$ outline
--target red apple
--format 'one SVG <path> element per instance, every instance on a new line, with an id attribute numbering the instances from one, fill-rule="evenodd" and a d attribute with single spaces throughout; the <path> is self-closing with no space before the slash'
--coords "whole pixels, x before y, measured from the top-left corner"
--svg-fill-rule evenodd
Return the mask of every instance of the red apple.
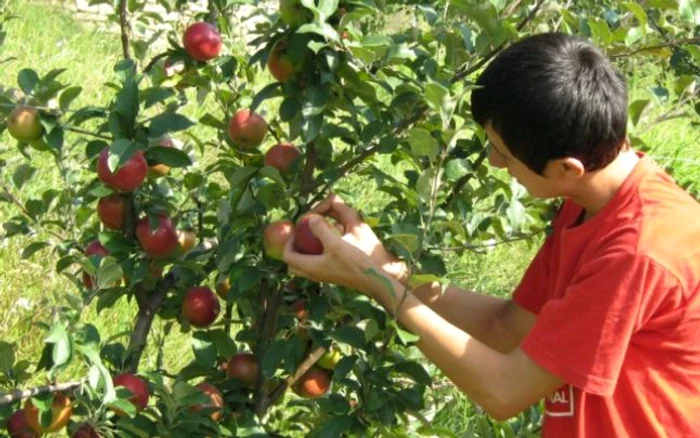
<path id="1" fill-rule="evenodd" d="M 108 167 L 109 148 L 105 147 L 100 154 L 97 165 L 97 173 L 99 178 L 107 185 L 115 189 L 128 192 L 136 189 L 142 184 L 147 175 L 148 169 L 148 165 L 144 156 L 143 151 L 136 151 L 114 174 Z"/>
<path id="2" fill-rule="evenodd" d="M 138 241 L 146 254 L 152 257 L 159 258 L 171 256 L 178 246 L 178 237 L 174 227 L 170 218 L 161 213 L 158 217 L 158 226 L 155 230 L 151 230 L 148 217 L 144 217 L 137 222 L 135 233 Z"/>
<path id="3" fill-rule="evenodd" d="M 301 397 L 310 398 L 317 398 L 326 394 L 330 387 L 331 382 L 331 378 L 328 372 L 317 367 L 312 367 L 298 380 L 294 386 L 294 392 Z"/>
<path id="4" fill-rule="evenodd" d="M 150 393 L 148 383 L 142 378 L 133 374 L 127 373 L 123 373 L 113 378 L 113 385 L 116 387 L 123 387 L 130 391 L 133 394 L 127 399 L 135 406 L 137 413 L 144 409 L 145 409 L 148 404 Z M 114 409 L 115 413 L 120 416 L 126 416 L 126 413 L 118 409 Z"/>
<path id="5" fill-rule="evenodd" d="M 289 57 L 286 52 L 288 45 L 286 41 L 280 40 L 273 47 L 268 57 L 267 66 L 272 76 L 279 82 L 288 82 L 296 72 L 297 68 Z"/>
<path id="6" fill-rule="evenodd" d="M 226 367 L 227 377 L 239 380 L 249 387 L 253 387 L 256 383 L 258 372 L 258 365 L 256 357 L 251 353 L 238 353 L 231 357 L 228 362 Z"/>
<path id="7" fill-rule="evenodd" d="M 268 130 L 268 126 L 264 118 L 258 114 L 247 109 L 241 109 L 229 120 L 228 132 L 232 141 L 242 148 L 247 149 L 257 147 L 264 139 Z"/>
<path id="8" fill-rule="evenodd" d="M 96 431 L 93 426 L 88 423 L 83 423 L 71 436 L 71 438 L 102 438 Z"/>
<path id="9" fill-rule="evenodd" d="M 106 228 L 114 230 L 121 230 L 124 224 L 126 215 L 126 200 L 119 194 L 115 193 L 105 197 L 100 198 L 98 202 L 97 211 L 100 221 L 104 224 Z"/>
<path id="10" fill-rule="evenodd" d="M 222 393 L 214 386 L 205 382 L 201 382 L 195 386 L 197 388 L 211 399 L 211 403 L 203 404 L 198 404 L 191 407 L 190 411 L 195 413 L 200 412 L 204 409 L 209 409 L 216 408 L 216 410 L 210 414 L 211 417 L 214 422 L 220 422 L 223 418 L 224 401 Z"/>
<path id="11" fill-rule="evenodd" d="M 8 433 L 11 438 L 37 438 L 41 436 L 29 427 L 24 409 L 19 409 L 10 416 L 7 421 L 6 428 Z"/>
<path id="12" fill-rule="evenodd" d="M 18 106 L 10 114 L 7 120 L 7 128 L 9 133 L 16 139 L 21 142 L 26 143 L 36 140 L 41 136 L 43 129 L 40 123 L 40 117 L 39 113 L 34 107 L 28 106 Z"/>
<path id="13" fill-rule="evenodd" d="M 307 319 L 309 314 L 306 308 L 306 303 L 304 299 L 297 299 L 291 306 L 295 316 L 299 321 L 303 321 Z"/>
<path id="14" fill-rule="evenodd" d="M 94 240 L 88 244 L 85 251 L 85 255 L 88 257 L 95 256 L 103 257 L 109 254 L 107 250 L 98 240 Z M 83 283 L 87 289 L 93 289 L 95 282 L 95 278 L 89 275 L 85 272 L 83 272 Z"/>
<path id="15" fill-rule="evenodd" d="M 292 27 L 298 27 L 311 21 L 313 17 L 311 10 L 310 10 L 302 5 L 301 0 L 279 0 L 279 9 L 280 17 L 284 23 Z"/>
<path id="16" fill-rule="evenodd" d="M 271 258 L 279 260 L 282 260 L 283 253 L 285 244 L 290 237 L 294 229 L 294 223 L 290 220 L 285 219 L 273 222 L 266 227 L 263 233 L 263 247 L 266 255 Z"/>
<path id="17" fill-rule="evenodd" d="M 304 254 L 315 255 L 319 255 L 323 253 L 323 246 L 321 242 L 313 233 L 309 224 L 310 219 L 315 216 L 322 217 L 315 214 L 306 214 L 299 219 L 295 228 L 293 245 L 296 251 Z"/>
<path id="18" fill-rule="evenodd" d="M 276 168 L 283 174 L 288 174 L 292 168 L 296 160 L 301 156 L 301 152 L 294 145 L 287 143 L 280 143 L 270 148 L 266 153 L 264 157 L 264 166 L 271 166 Z"/>
<path id="19" fill-rule="evenodd" d="M 222 46 L 222 42 L 221 37 L 217 29 L 212 25 L 206 22 L 197 22 L 190 25 L 186 30 L 183 36 L 183 45 L 187 53 L 194 59 L 200 61 L 207 61 L 217 57 L 220 53 Z"/>
<path id="20" fill-rule="evenodd" d="M 54 398 L 51 407 L 52 414 L 50 423 L 45 427 L 41 425 L 39 416 L 40 414 L 39 409 L 33 405 L 31 397 L 25 401 L 24 409 L 27 423 L 31 429 L 41 434 L 48 432 L 55 432 L 64 428 L 68 423 L 72 414 L 72 408 L 70 399 L 64 394 L 58 392 Z"/>
<path id="21" fill-rule="evenodd" d="M 220 304 L 214 292 L 209 287 L 192 287 L 187 292 L 182 302 L 181 311 L 184 318 L 190 322 L 190 324 L 196 327 L 208 327 L 215 321 L 220 312 Z"/>

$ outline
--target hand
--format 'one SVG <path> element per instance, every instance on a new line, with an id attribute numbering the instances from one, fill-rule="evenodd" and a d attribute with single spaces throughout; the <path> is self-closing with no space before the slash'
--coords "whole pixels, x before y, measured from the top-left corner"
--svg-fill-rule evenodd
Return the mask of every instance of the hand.
<path id="1" fill-rule="evenodd" d="M 405 285 L 408 274 L 407 266 L 386 250 L 369 225 L 363 221 L 360 215 L 356 210 L 349 206 L 336 194 L 330 194 L 325 200 L 313 208 L 310 212 L 334 218 L 338 223 L 337 229 L 343 234 L 343 240 L 349 243 L 370 257 L 373 263 L 381 267 L 398 281 Z"/>

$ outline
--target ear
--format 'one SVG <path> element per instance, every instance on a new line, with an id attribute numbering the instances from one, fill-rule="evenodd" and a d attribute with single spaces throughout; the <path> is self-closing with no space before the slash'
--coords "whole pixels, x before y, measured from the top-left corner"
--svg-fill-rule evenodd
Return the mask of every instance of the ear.
<path id="1" fill-rule="evenodd" d="M 553 174 L 555 176 L 568 179 L 580 179 L 586 172 L 584 164 L 579 159 L 570 157 L 551 160 L 549 164 L 550 170 Z"/>

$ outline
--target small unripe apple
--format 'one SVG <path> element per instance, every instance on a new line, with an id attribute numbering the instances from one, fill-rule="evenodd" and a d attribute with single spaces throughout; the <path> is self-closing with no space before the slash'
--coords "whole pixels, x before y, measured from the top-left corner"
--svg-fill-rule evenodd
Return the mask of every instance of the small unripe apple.
<path id="1" fill-rule="evenodd" d="M 247 109 L 241 109 L 229 120 L 228 132 L 232 141 L 242 148 L 247 149 L 256 147 L 261 144 L 266 135 L 268 128 L 267 123 L 263 117 L 258 114 Z"/>
<path id="2" fill-rule="evenodd" d="M 222 300 L 226 300 L 231 287 L 231 283 L 228 277 L 220 281 L 216 286 L 216 290 L 217 294 Z"/>
<path id="3" fill-rule="evenodd" d="M 334 370 L 339 361 L 342 359 L 342 352 L 335 350 L 328 350 L 318 359 L 317 365 L 322 368 L 330 370 Z"/>
<path id="4" fill-rule="evenodd" d="M 217 29 L 212 25 L 206 22 L 198 22 L 190 25 L 186 30 L 183 36 L 183 45 L 187 53 L 194 59 L 200 61 L 207 61 L 217 57 L 221 51 L 222 43 L 221 37 Z"/>
<path id="5" fill-rule="evenodd" d="M 104 224 L 106 228 L 114 230 L 119 230 L 123 228 L 126 216 L 126 200 L 119 194 L 115 193 L 104 197 L 100 198 L 98 202 L 97 211 L 100 221 Z"/>
<path id="6" fill-rule="evenodd" d="M 146 254 L 154 258 L 167 257 L 173 254 L 178 246 L 178 237 L 174 227 L 170 218 L 165 215 L 161 214 L 158 217 L 158 226 L 155 230 L 151 230 L 148 217 L 144 217 L 137 222 L 135 233 L 138 241 Z"/>
<path id="7" fill-rule="evenodd" d="M 31 429 L 41 434 L 48 432 L 55 432 L 64 428 L 68 423 L 72 414 L 72 408 L 70 399 L 64 394 L 58 392 L 54 398 L 51 407 L 51 411 L 52 415 L 50 423 L 45 427 L 41 425 L 39 409 L 33 405 L 31 398 L 26 400 L 24 408 L 27 423 Z"/>
<path id="8" fill-rule="evenodd" d="M 115 388 L 121 386 L 129 390 L 133 394 L 128 399 L 135 407 L 137 413 L 144 409 L 145 409 L 148 404 L 150 392 L 147 382 L 142 378 L 133 374 L 127 373 L 123 373 L 113 378 L 113 384 Z M 113 409 L 118 416 L 126 416 L 126 413 L 118 409 Z"/>
<path id="9" fill-rule="evenodd" d="M 274 167 L 278 169 L 282 175 L 288 174 L 293 167 L 295 161 L 301 157 L 301 153 L 298 148 L 291 144 L 287 143 L 281 143 L 272 147 L 265 153 L 264 160 L 264 165 Z"/>
<path id="10" fill-rule="evenodd" d="M 26 143 L 36 140 L 41 136 L 43 129 L 40 123 L 40 117 L 39 113 L 34 107 L 28 106 L 18 106 L 10 114 L 7 120 L 7 128 L 9 133 L 16 139 L 21 142 Z"/>
<path id="11" fill-rule="evenodd" d="M 183 300 L 181 308 L 183 317 L 193 326 L 202 328 L 210 326 L 216 319 L 220 312 L 220 304 L 214 292 L 209 287 L 192 287 L 187 292 Z"/>
<path id="12" fill-rule="evenodd" d="M 204 404 L 198 404 L 191 407 L 190 411 L 195 413 L 200 412 L 205 409 L 210 409 L 214 408 L 217 409 L 210 414 L 211 419 L 215 422 L 220 422 L 223 418 L 223 413 L 224 403 L 223 394 L 214 386 L 205 382 L 202 382 L 196 385 L 197 390 L 198 389 L 210 398 L 211 402 Z"/>
<path id="13" fill-rule="evenodd" d="M 319 217 L 324 220 L 320 215 L 312 214 L 306 214 L 300 218 L 296 225 L 294 235 L 294 239 L 293 243 L 295 250 L 301 253 L 311 255 L 319 255 L 323 253 L 323 246 L 321 242 L 313 233 L 309 224 L 309 222 L 314 216 Z"/>
<path id="14" fill-rule="evenodd" d="M 273 222 L 266 227 L 263 233 L 263 247 L 266 255 L 271 258 L 279 260 L 282 260 L 283 253 L 286 242 L 290 237 L 294 229 L 294 223 L 290 220 L 285 219 Z"/>
<path id="15" fill-rule="evenodd" d="M 115 189 L 127 192 L 134 190 L 140 186 L 146 178 L 148 171 L 148 166 L 143 151 L 137 151 L 120 167 L 113 173 L 109 168 L 108 162 L 109 154 L 109 148 L 105 147 L 100 154 L 97 165 L 97 173 L 99 178 L 107 185 Z"/>
<path id="16" fill-rule="evenodd" d="M 256 383 L 258 372 L 258 365 L 256 357 L 251 353 L 238 353 L 231 357 L 228 362 L 226 368 L 226 373 L 229 378 L 240 380 L 245 385 L 252 388 Z"/>

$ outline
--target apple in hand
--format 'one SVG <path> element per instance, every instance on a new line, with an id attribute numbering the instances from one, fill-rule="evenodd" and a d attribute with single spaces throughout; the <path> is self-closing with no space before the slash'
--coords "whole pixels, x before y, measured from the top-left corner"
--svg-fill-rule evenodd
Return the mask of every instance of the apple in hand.
<path id="1" fill-rule="evenodd" d="M 229 378 L 236 379 L 240 381 L 248 387 L 253 387 L 256 383 L 258 372 L 258 365 L 256 357 L 251 353 L 238 353 L 230 358 L 226 366 L 226 373 Z"/>
<path id="2" fill-rule="evenodd" d="M 127 399 L 135 406 L 137 413 L 144 409 L 145 409 L 148 404 L 150 393 L 148 383 L 140 377 L 129 373 L 123 373 L 113 378 L 113 384 L 115 388 L 121 386 L 128 390 L 133 394 Z M 113 409 L 118 416 L 126 416 L 126 413 L 118 409 Z"/>
<path id="3" fill-rule="evenodd" d="M 233 142 L 242 148 L 247 149 L 253 148 L 259 145 L 265 137 L 268 129 L 267 123 L 263 117 L 258 114 L 247 109 L 241 109 L 233 116 L 229 122 L 228 131 L 229 135 Z"/>
<path id="4" fill-rule="evenodd" d="M 194 326 L 202 328 L 210 326 L 216 319 L 220 312 L 220 304 L 214 292 L 209 287 L 191 287 L 187 292 L 183 300 L 181 308 L 182 316 Z"/>
<path id="5" fill-rule="evenodd" d="M 266 255 L 271 258 L 281 260 L 286 242 L 290 237 L 294 229 L 294 223 L 290 220 L 285 219 L 273 222 L 266 227 L 263 233 L 263 247 Z"/>
<path id="6" fill-rule="evenodd" d="M 146 254 L 154 258 L 167 257 L 173 254 L 178 246 L 178 237 L 174 227 L 170 218 L 161 213 L 158 217 L 158 225 L 155 230 L 151 230 L 150 226 L 150 222 L 147 216 L 140 219 L 136 226 L 135 234 L 139 243 Z"/>
<path id="7" fill-rule="evenodd" d="M 43 129 L 40 123 L 40 116 L 38 112 L 34 107 L 28 106 L 18 106 L 10 114 L 7 120 L 7 128 L 10 135 L 19 141 L 24 143 L 28 143 L 38 139 L 42 135 Z"/>
<path id="8" fill-rule="evenodd" d="M 324 220 L 322 216 L 315 214 L 306 214 L 300 218 L 295 227 L 293 246 L 294 246 L 295 250 L 301 253 L 311 255 L 319 255 L 323 253 L 323 246 L 321 242 L 313 233 L 309 224 L 309 221 L 314 217 L 319 217 Z"/>
<path id="9" fill-rule="evenodd" d="M 98 202 L 97 209 L 98 217 L 105 227 L 112 230 L 119 230 L 123 228 L 126 215 L 126 201 L 120 194 L 116 193 L 100 198 Z"/>
<path id="10" fill-rule="evenodd" d="M 212 25 L 206 22 L 197 22 L 188 26 L 183 36 L 183 45 L 187 53 L 194 59 L 200 61 L 207 61 L 216 58 L 220 53 L 222 46 L 222 39 L 217 29 Z"/>
<path id="11" fill-rule="evenodd" d="M 294 385 L 294 392 L 301 397 L 310 398 L 317 398 L 322 396 L 328 392 L 331 382 L 331 378 L 328 372 L 318 367 L 312 367 L 304 374 L 300 378 Z"/>
<path id="12" fill-rule="evenodd" d="M 196 385 L 196 388 L 210 398 L 211 402 L 204 404 L 197 404 L 189 408 L 190 412 L 198 413 L 205 409 L 216 409 L 209 415 L 214 422 L 220 422 L 223 418 L 223 413 L 224 403 L 223 394 L 214 385 L 204 382 L 202 382 Z"/>
<path id="13" fill-rule="evenodd" d="M 109 154 L 109 148 L 105 147 L 100 154 L 97 165 L 97 172 L 99 179 L 112 188 L 126 192 L 134 190 L 142 184 L 146 177 L 148 172 L 148 165 L 144 155 L 143 151 L 137 151 L 120 167 L 113 173 L 109 168 L 108 162 Z"/>
<path id="14" fill-rule="evenodd" d="M 281 143 L 272 147 L 265 153 L 264 160 L 264 166 L 271 166 L 276 168 L 284 175 L 288 174 L 293 167 L 295 161 L 299 159 L 301 155 L 301 153 L 298 148 L 291 144 L 287 143 Z"/>

